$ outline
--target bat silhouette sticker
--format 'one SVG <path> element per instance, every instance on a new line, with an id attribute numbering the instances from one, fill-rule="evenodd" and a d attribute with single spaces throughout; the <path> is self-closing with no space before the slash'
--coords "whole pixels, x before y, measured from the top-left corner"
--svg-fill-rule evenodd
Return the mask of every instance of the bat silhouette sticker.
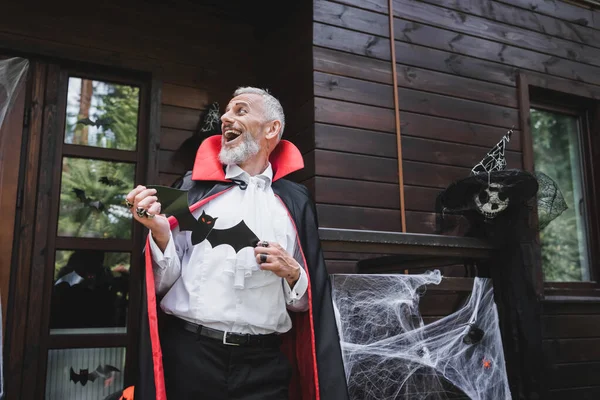
<path id="1" fill-rule="evenodd" d="M 247 226 L 243 220 L 233 227 L 225 229 L 216 229 L 214 226 L 218 217 L 213 217 L 207 214 L 203 211 L 198 220 L 194 217 L 189 208 L 187 191 L 164 186 L 152 185 L 146 188 L 152 188 L 157 190 L 156 196 L 161 204 L 162 213 L 172 216 L 178 220 L 180 231 L 191 231 L 191 241 L 193 245 L 200 243 L 207 240 L 213 248 L 222 245 L 228 245 L 232 247 L 236 253 L 247 247 L 254 247 L 258 244 L 259 240 L 255 233 Z"/>
<path id="2" fill-rule="evenodd" d="M 105 381 L 111 379 L 113 372 L 120 372 L 120 370 L 112 365 L 107 364 L 103 366 L 99 365 L 94 371 L 90 372 L 89 373 L 89 369 L 80 369 L 78 374 L 75 372 L 71 366 L 70 371 L 70 381 L 72 381 L 76 384 L 81 383 L 82 387 L 86 385 L 88 381 L 94 382 L 96 379 L 101 378 L 105 380 Z"/>

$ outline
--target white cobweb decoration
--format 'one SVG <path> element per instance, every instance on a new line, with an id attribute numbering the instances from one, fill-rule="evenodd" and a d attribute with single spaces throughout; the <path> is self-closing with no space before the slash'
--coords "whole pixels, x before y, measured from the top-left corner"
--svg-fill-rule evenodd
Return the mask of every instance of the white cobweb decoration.
<path id="1" fill-rule="evenodd" d="M 10 109 L 14 101 L 17 94 L 16 90 L 19 88 L 19 84 L 24 77 L 28 68 L 28 62 L 26 59 L 18 58 L 12 58 L 4 60 L 0 60 L 0 128 L 7 113 Z"/>
<path id="2" fill-rule="evenodd" d="M 419 299 L 425 284 L 439 284 L 441 277 L 439 271 L 419 275 L 332 275 L 332 293 L 350 398 L 354 400 L 385 400 L 402 399 L 421 400 L 448 399 L 448 389 L 455 394 L 460 393 L 452 385 L 471 399 L 484 400 L 502 400 L 511 399 L 505 367 L 503 350 L 491 280 L 476 278 L 471 296 L 465 306 L 455 313 L 425 326 L 419 311 Z"/>

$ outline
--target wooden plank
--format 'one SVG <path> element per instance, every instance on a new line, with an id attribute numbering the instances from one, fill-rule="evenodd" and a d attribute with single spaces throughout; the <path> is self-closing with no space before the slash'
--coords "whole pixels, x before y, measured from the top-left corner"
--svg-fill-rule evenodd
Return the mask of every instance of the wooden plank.
<path id="1" fill-rule="evenodd" d="M 317 22 L 313 24 L 314 31 L 313 42 L 314 45 L 343 51 L 359 55 L 387 61 L 391 61 L 390 46 L 390 40 L 379 36 L 372 35 L 346 30 L 342 28 L 325 25 Z"/>
<path id="2" fill-rule="evenodd" d="M 403 65 L 398 65 L 398 86 L 456 97 L 464 99 L 473 100 L 515 108 L 517 107 L 516 90 L 511 87 L 496 84 L 439 72 Z"/>
<path id="3" fill-rule="evenodd" d="M 419 139 L 414 137 L 444 138 L 444 140 L 481 146 L 478 151 L 474 146 L 471 150 L 474 154 L 483 155 L 482 150 L 487 150 L 500 140 L 506 130 L 479 125 L 403 112 L 401 116 L 406 133 L 403 139 L 405 146 L 411 146 L 410 141 L 415 141 Z M 320 149 L 333 150 L 391 158 L 396 158 L 396 137 L 390 134 L 360 129 L 316 123 L 314 128 L 315 132 L 315 147 Z M 511 167 L 516 167 L 522 163 L 517 153 L 507 152 Z M 515 131 L 513 138 L 507 147 L 511 149 L 519 149 L 520 145 L 515 138 L 519 138 L 521 132 Z M 441 142 L 426 142 L 432 145 L 439 143 L 443 151 L 455 151 L 451 143 Z M 455 157 L 459 155 L 443 154 L 441 158 Z M 429 158 L 438 156 L 430 154 Z M 407 157 L 413 155 L 409 153 Z"/>
<path id="4" fill-rule="evenodd" d="M 399 209 L 398 188 L 396 184 L 360 181 L 347 179 L 330 178 L 318 176 L 311 179 L 304 184 L 308 187 L 314 187 L 315 201 L 319 203 L 338 205 L 363 206 L 376 208 Z M 405 192 L 406 210 L 413 211 L 420 211 L 431 213 L 435 211 L 435 201 L 442 189 L 437 189 L 415 186 L 405 186 Z M 415 232 L 414 225 L 411 231 Z"/>
<path id="5" fill-rule="evenodd" d="M 396 158 L 397 154 L 396 143 L 396 136 L 392 134 L 346 127 L 316 123 L 314 127 L 315 133 L 315 149 L 334 150 L 345 152 L 364 154 L 389 158 Z"/>
<path id="6" fill-rule="evenodd" d="M 578 60 L 567 59 L 517 47 L 510 44 L 494 42 L 484 39 L 444 29 L 434 27 L 417 22 L 397 19 L 396 30 L 396 39 L 417 45 L 428 46 L 436 49 L 497 62 L 510 66 L 547 73 L 575 80 L 579 80 L 596 84 L 600 82 L 597 76 L 598 65 L 581 64 Z"/>
<path id="7" fill-rule="evenodd" d="M 556 338 L 583 338 L 600 337 L 600 315 L 545 315 L 542 317 L 543 337 L 547 339 Z"/>
<path id="8" fill-rule="evenodd" d="M 561 2 L 532 2 L 529 0 L 514 0 L 506 1 L 498 0 L 502 3 L 508 3 L 513 6 L 519 7 L 525 10 L 529 10 L 533 11 L 537 14 L 547 15 L 553 17 L 579 25 L 593 28 L 600 31 L 600 18 L 595 11 L 582 7 Z"/>
<path id="9" fill-rule="evenodd" d="M 438 189 L 416 186 L 405 186 L 405 194 L 406 210 L 414 211 L 435 212 L 435 207 L 436 199 L 442 189 Z"/>
<path id="10" fill-rule="evenodd" d="M 588 387 L 572 388 L 567 389 L 555 390 L 549 390 L 547 394 L 547 400 L 563 400 L 567 399 L 588 400 L 597 400 L 600 396 L 600 386 L 593 386 Z"/>
<path id="11" fill-rule="evenodd" d="M 351 274 L 356 273 L 356 261 L 340 260 L 334 260 L 326 259 L 326 265 L 328 274 Z"/>
<path id="12" fill-rule="evenodd" d="M 159 173 L 164 173 L 180 175 L 186 172 L 186 170 L 183 165 L 174 160 L 173 157 L 174 152 L 165 150 L 160 150 L 158 156 L 158 169 Z"/>
<path id="13" fill-rule="evenodd" d="M 554 339 L 544 340 L 543 344 L 544 350 L 544 356 L 549 364 L 600 361 L 600 338 L 587 338 L 585 339 Z"/>
<path id="14" fill-rule="evenodd" d="M 360 206 L 398 210 L 400 205 L 398 193 L 399 189 L 397 184 L 378 183 L 353 180 L 321 177 L 318 176 L 314 178 L 312 183 L 315 188 L 315 202 L 337 205 L 343 205 Z"/>
<path id="15" fill-rule="evenodd" d="M 510 66 L 449 52 L 403 42 L 396 40 L 395 45 L 396 61 L 401 64 L 411 66 L 420 67 L 447 73 L 511 86 L 515 86 L 514 68 Z M 371 35 L 322 24 L 315 23 L 315 37 L 313 41 L 316 46 L 320 46 L 353 54 L 386 60 L 390 59 L 389 53 L 384 53 L 384 46 L 380 45 L 377 39 Z M 371 49 L 366 52 L 365 47 L 371 43 Z"/>
<path id="16" fill-rule="evenodd" d="M 340 101 L 315 97 L 314 104 L 315 122 L 321 122 L 359 128 L 388 132 L 392 133 L 395 132 L 394 117 L 394 110 L 362 105 Z"/>
<path id="17" fill-rule="evenodd" d="M 546 382 L 549 389 L 572 388 L 597 385 L 600 384 L 600 362 L 592 362 L 588 363 L 563 364 L 553 366 L 546 371 Z"/>
<path id="18" fill-rule="evenodd" d="M 489 148 L 432 140 L 403 135 L 402 144 L 405 149 L 404 159 L 408 160 L 472 168 L 487 154 Z M 507 151 L 505 154 L 507 162 L 508 168 L 520 168 L 522 163 L 521 160 L 521 153 L 517 152 Z"/>
<path id="19" fill-rule="evenodd" d="M 407 213 L 406 219 L 407 225 L 407 232 L 425 234 L 432 234 L 436 233 L 436 215 L 432 212 L 423 212 L 411 211 Z"/>
<path id="20" fill-rule="evenodd" d="M 329 73 L 391 85 L 392 83 L 392 73 L 390 63 L 366 57 L 325 48 L 313 46 L 313 66 L 314 70 Z"/>
<path id="21" fill-rule="evenodd" d="M 323 204 L 317 203 L 317 210 L 321 227 L 330 228 L 371 230 L 379 230 L 397 232 L 402 232 L 400 210 L 383 209 Z M 407 232 L 412 233 L 434 233 L 435 229 L 435 214 L 406 211 Z"/>
<path id="22" fill-rule="evenodd" d="M 423 186 L 441 188 L 445 188 L 453 181 L 467 177 L 470 172 L 470 168 L 463 168 L 459 167 L 438 165 L 409 161 L 405 161 L 404 171 L 405 173 L 405 184 L 408 185 Z"/>
<path id="23" fill-rule="evenodd" d="M 183 142 L 189 138 L 194 135 L 194 131 L 169 128 L 161 128 L 160 143 L 160 148 L 164 150 L 168 150 L 173 151 L 177 150 Z"/>
<path id="24" fill-rule="evenodd" d="M 349 229 L 378 230 L 402 232 L 400 210 L 384 210 L 372 208 L 341 206 L 317 204 L 317 209 L 320 227 Z"/>
<path id="25" fill-rule="evenodd" d="M 520 74 L 526 76 L 530 85 L 555 91 L 562 92 L 596 100 L 600 100 L 600 87 L 583 82 L 570 80 L 531 71 L 527 71 Z"/>
<path id="26" fill-rule="evenodd" d="M 478 79 L 490 82 L 494 82 L 514 87 L 516 80 L 513 67 L 449 52 L 406 43 L 396 40 L 395 47 L 396 59 L 397 63 L 410 66 L 421 67 L 456 75 Z M 386 47 L 382 45 L 372 35 L 346 30 L 336 27 L 315 23 L 315 36 L 312 42 L 316 45 L 353 54 L 390 61 L 389 48 L 385 54 Z M 365 47 L 370 44 L 370 49 L 366 52 Z"/>
<path id="27" fill-rule="evenodd" d="M 558 19 L 555 14 L 548 16 L 540 14 L 514 6 L 492 1 L 487 2 L 455 1 L 443 0 L 435 4 L 452 9 L 499 22 L 505 24 L 512 25 L 542 33 L 595 47 L 600 47 L 600 32 L 585 26 Z M 556 3 L 555 8 L 558 4 L 567 6 L 563 3 Z"/>
<path id="28" fill-rule="evenodd" d="M 211 95 L 207 90 L 197 88 L 189 87 L 167 83 L 164 83 L 162 90 L 162 104 L 167 105 L 203 110 L 212 102 Z"/>
<path id="29" fill-rule="evenodd" d="M 388 39 L 390 35 L 389 21 L 386 15 L 379 14 L 348 6 L 327 1 L 318 0 L 314 2 L 314 8 L 313 15 L 314 21 L 345 28 L 369 33 L 380 36 Z"/>
<path id="30" fill-rule="evenodd" d="M 458 121 L 413 113 L 401 111 L 402 131 L 405 135 L 434 139 L 438 139 L 442 138 L 449 142 L 466 143 L 487 148 L 493 147 L 502 137 L 508 131 L 504 128 L 495 127 L 462 121 Z M 510 141 L 506 148 L 510 150 L 520 151 L 521 147 L 520 139 L 521 131 L 515 130 Z"/>
<path id="31" fill-rule="evenodd" d="M 600 60 L 595 49 L 586 45 L 578 44 L 559 38 L 554 38 L 546 34 L 531 31 L 513 26 L 508 26 L 498 21 L 486 19 L 440 7 L 439 0 L 436 5 L 428 4 L 423 1 L 405 0 L 394 0 L 394 11 L 396 17 L 441 27 L 445 29 L 451 29 L 459 34 L 470 35 L 513 46 L 517 46 L 539 52 L 562 58 L 592 65 L 600 66 Z M 447 4 L 448 0 L 441 0 L 441 5 Z"/>
<path id="32" fill-rule="evenodd" d="M 144 57 L 150 60 L 170 59 L 183 63 L 192 61 L 217 71 L 220 65 L 221 70 L 235 71 L 235 66 L 223 62 L 227 57 L 223 44 L 231 43 L 239 36 L 251 29 L 249 25 L 232 23 L 215 18 L 208 18 L 201 14 L 187 15 L 179 10 L 170 13 L 166 10 L 161 10 L 161 14 L 155 14 L 147 8 L 133 11 L 129 19 L 119 21 L 123 16 L 114 5 L 107 4 L 103 7 L 105 14 L 120 16 L 115 18 L 103 18 L 102 12 L 96 9 L 97 18 L 91 19 L 85 14 L 76 9 L 59 6 L 43 10 L 39 8 L 33 9 L 16 4 L 2 14 L 8 16 L 2 22 L 3 29 L 8 32 L 50 40 L 56 43 L 70 43 L 85 49 L 94 48 L 122 54 L 126 57 Z M 180 23 L 175 26 L 169 25 L 167 18 L 161 18 L 165 11 Z M 212 35 L 219 39 L 210 41 L 202 40 L 207 35 Z M 250 52 L 249 48 L 239 49 L 241 57 Z M 204 50 L 212 57 L 204 57 Z M 188 26 L 182 21 L 189 20 Z"/>
<path id="33" fill-rule="evenodd" d="M 518 113 L 515 108 L 504 107 L 483 103 L 479 101 L 472 101 L 431 93 L 423 93 L 422 88 L 418 90 L 406 88 L 400 88 L 398 92 L 401 110 L 416 112 L 438 116 L 487 124 L 511 127 L 517 125 Z M 393 108 L 393 92 L 391 86 L 345 77 L 332 75 L 319 72 L 314 72 L 315 96 L 319 96 L 389 108 Z M 457 86 L 452 92 L 456 93 L 462 88 Z"/>
<path id="34" fill-rule="evenodd" d="M 405 65 L 398 64 L 398 86 L 419 90 L 479 101 L 516 108 L 518 104 L 515 88 L 453 75 Z M 316 59 L 318 65 L 317 70 L 347 77 L 384 83 L 390 83 L 389 75 L 385 68 L 389 69 L 388 63 L 316 47 L 315 51 L 319 52 Z M 325 93 L 339 83 L 333 79 L 326 80 L 322 75 L 314 80 L 319 82 L 320 89 Z M 370 104 L 386 106 L 387 102 L 381 104 L 372 103 Z M 369 67 L 360 67 L 366 63 Z M 374 74 L 370 68 L 376 68 Z M 368 64 L 362 60 L 369 60 Z M 375 98 L 376 102 L 382 100 Z"/>
<path id="35" fill-rule="evenodd" d="M 200 120 L 201 111 L 193 109 L 172 106 L 166 105 L 161 106 L 161 121 L 162 127 L 165 127 L 192 131 L 196 130 Z"/>
<path id="36" fill-rule="evenodd" d="M 396 164 L 395 160 L 391 159 L 346 153 L 342 153 L 322 150 L 315 150 L 314 154 L 315 160 L 316 175 L 341 178 L 356 179 L 379 182 L 392 183 L 398 183 Z M 445 188 L 450 182 L 468 176 L 470 168 L 437 165 L 411 161 L 405 161 L 404 166 L 407 185 Z"/>
<path id="37" fill-rule="evenodd" d="M 547 300 L 542 302 L 544 315 L 579 315 L 600 314 L 600 302 L 576 302 L 563 299 L 560 301 L 549 301 Z"/>
<path id="38" fill-rule="evenodd" d="M 321 176 L 354 179 L 380 182 L 393 183 L 398 183 L 397 168 L 397 162 L 393 159 L 386 159 L 370 156 L 319 150 L 315 150 L 315 174 Z"/>
<path id="39" fill-rule="evenodd" d="M 428 293 L 420 299 L 419 306 L 420 313 L 423 317 L 432 316 L 446 316 L 455 312 L 463 306 L 470 293 L 442 294 L 432 293 Z M 429 286 L 432 290 L 433 287 Z"/>
<path id="40" fill-rule="evenodd" d="M 319 72 L 314 72 L 314 96 L 325 97 L 382 107 L 394 109 L 393 90 L 393 86 L 375 83 L 345 77 L 332 75 Z"/>
<path id="41" fill-rule="evenodd" d="M 181 175 L 177 174 L 163 173 L 159 173 L 158 180 L 157 184 L 165 186 L 171 186 L 176 180 L 180 178 Z"/>

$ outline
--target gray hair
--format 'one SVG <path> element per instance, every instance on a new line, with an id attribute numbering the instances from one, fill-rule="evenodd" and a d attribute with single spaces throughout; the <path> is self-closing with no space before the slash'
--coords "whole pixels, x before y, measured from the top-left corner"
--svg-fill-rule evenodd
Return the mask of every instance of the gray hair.
<path id="1" fill-rule="evenodd" d="M 266 119 L 270 121 L 280 121 L 281 127 L 278 138 L 279 141 L 283 134 L 285 123 L 285 118 L 283 108 L 278 99 L 273 96 L 266 90 L 253 87 L 240 87 L 234 92 L 233 96 L 236 97 L 243 94 L 254 94 L 262 96 L 264 104 L 265 114 Z"/>

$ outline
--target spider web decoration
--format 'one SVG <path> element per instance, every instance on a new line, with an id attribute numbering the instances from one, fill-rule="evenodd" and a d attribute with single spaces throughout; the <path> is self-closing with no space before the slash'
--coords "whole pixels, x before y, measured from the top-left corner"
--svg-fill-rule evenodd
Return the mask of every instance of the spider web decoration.
<path id="1" fill-rule="evenodd" d="M 542 230 L 552 221 L 568 208 L 568 206 L 556 182 L 547 175 L 541 172 L 536 172 L 535 175 L 539 183 L 539 189 L 537 195 L 538 229 Z"/>
<path id="2" fill-rule="evenodd" d="M 501 338 L 491 280 L 476 278 L 471 296 L 465 306 L 456 312 L 425 326 L 418 309 L 420 295 L 424 284 L 439 284 L 441 277 L 439 271 L 419 275 L 332 275 L 332 294 L 350 399 L 356 400 L 393 400 L 400 399 L 423 400 L 446 399 L 449 382 L 473 400 L 504 400 L 511 399 L 506 372 Z"/>
<path id="3" fill-rule="evenodd" d="M 501 171 L 505 169 L 507 164 L 505 157 L 505 151 L 506 145 L 510 140 L 513 131 L 512 127 L 502 138 L 486 155 L 478 164 L 473 167 L 470 174 L 486 173 L 490 173 L 494 171 Z"/>
<path id="4" fill-rule="evenodd" d="M 20 58 L 12 58 L 5 60 L 0 60 L 0 128 L 4 120 L 4 118 L 10 109 L 17 95 L 16 91 L 22 79 L 25 75 L 29 64 L 28 60 Z"/>
<path id="5" fill-rule="evenodd" d="M 201 132 L 211 132 L 218 133 L 220 129 L 220 119 L 219 106 L 218 102 L 213 102 L 210 106 L 204 119 L 202 127 L 200 129 Z"/>

